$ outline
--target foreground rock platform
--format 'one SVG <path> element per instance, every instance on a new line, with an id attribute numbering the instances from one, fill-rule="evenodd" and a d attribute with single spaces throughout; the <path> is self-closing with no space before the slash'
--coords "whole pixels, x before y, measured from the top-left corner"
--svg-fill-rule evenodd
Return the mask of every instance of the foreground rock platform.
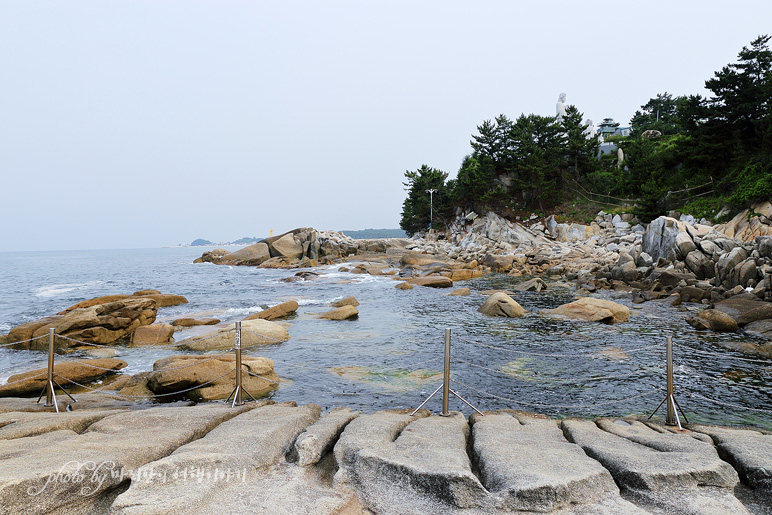
<path id="1" fill-rule="evenodd" d="M 756 430 L 695 425 L 684 431 L 635 418 L 567 419 L 562 421 L 514 410 L 504 410 L 466 417 L 457 411 L 444 418 L 426 411 L 388 410 L 365 415 L 340 407 L 323 414 L 319 406 L 265 401 L 234 407 L 224 404 L 155 406 L 144 409 L 88 408 L 58 414 L 35 410 L 29 399 L 0 399 L 0 452 L 0 514 L 97 513 L 135 514 L 240 513 L 318 514 L 414 514 L 555 513 L 565 515 L 596 514 L 772 514 L 772 434 Z"/>

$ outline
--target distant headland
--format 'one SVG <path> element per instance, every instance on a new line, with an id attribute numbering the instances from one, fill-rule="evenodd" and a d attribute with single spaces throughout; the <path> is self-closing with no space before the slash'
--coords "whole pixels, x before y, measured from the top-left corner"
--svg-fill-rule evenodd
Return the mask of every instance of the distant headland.
<path id="1" fill-rule="evenodd" d="M 354 239 L 373 239 L 396 238 L 403 238 L 407 237 L 406 232 L 401 229 L 365 229 L 363 230 L 345 230 L 339 231 L 343 234 Z M 187 244 L 182 243 L 176 246 L 182 247 L 231 246 L 239 246 L 252 245 L 267 238 L 249 237 L 244 237 L 233 241 L 225 242 L 215 242 L 202 238 L 198 238 Z"/>

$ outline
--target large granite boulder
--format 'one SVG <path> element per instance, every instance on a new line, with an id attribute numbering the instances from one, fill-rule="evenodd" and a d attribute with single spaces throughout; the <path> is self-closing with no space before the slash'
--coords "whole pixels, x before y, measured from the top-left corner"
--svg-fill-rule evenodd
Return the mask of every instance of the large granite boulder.
<path id="1" fill-rule="evenodd" d="M 490 316 L 509 317 L 521 317 L 525 316 L 525 310 L 513 299 L 504 292 L 496 292 L 490 296 L 478 310 L 479 312 Z"/>
<path id="2" fill-rule="evenodd" d="M 761 301 L 755 295 L 747 294 L 737 295 L 721 301 L 715 304 L 714 308 L 728 315 L 734 319 L 740 327 L 752 322 L 772 318 L 772 303 Z"/>
<path id="3" fill-rule="evenodd" d="M 290 336 L 286 329 L 277 323 L 268 320 L 255 319 L 242 321 L 241 343 L 243 348 L 264 344 L 280 343 L 289 340 Z M 230 328 L 188 339 L 179 342 L 182 348 L 195 351 L 218 350 L 225 350 L 235 347 L 235 328 Z"/>
<path id="4" fill-rule="evenodd" d="M 303 255 L 303 245 L 297 241 L 292 233 L 287 233 L 275 240 L 269 245 L 271 257 L 285 257 L 291 259 L 300 259 Z"/>
<path id="5" fill-rule="evenodd" d="M 556 315 L 565 316 L 566 318 L 607 323 L 619 323 L 627 321 L 629 314 L 629 310 L 626 306 L 607 300 L 588 297 L 585 297 L 578 300 L 558 307 L 559 308 L 542 310 L 542 313 Z"/>
<path id="6" fill-rule="evenodd" d="M 188 355 L 176 355 L 156 361 L 147 379 L 147 386 L 155 394 L 167 394 L 189 389 L 198 386 L 202 387 L 183 393 L 188 399 L 199 401 L 225 399 L 235 388 L 236 366 L 234 353 L 210 359 L 206 356 Z M 267 358 L 242 355 L 242 387 L 255 397 L 264 396 L 278 387 L 279 378 L 273 370 L 273 361 Z"/>
<path id="7" fill-rule="evenodd" d="M 238 250 L 223 257 L 218 264 L 257 266 L 268 260 L 271 256 L 269 246 L 262 241 Z"/>
<path id="8" fill-rule="evenodd" d="M 56 338 L 56 347 L 67 347 L 78 345 L 77 340 L 88 343 L 107 344 L 128 338 L 137 328 L 150 324 L 156 320 L 157 304 L 152 298 L 127 296 L 121 300 L 68 310 L 62 315 L 45 318 L 35 322 L 30 322 L 11 330 L 9 336 L 15 341 L 32 338 L 36 340 L 19 344 L 18 348 L 36 350 L 47 349 L 49 344 L 46 336 L 53 327 L 56 334 L 65 336 L 69 339 Z"/>
<path id="9" fill-rule="evenodd" d="M 692 315 L 687 318 L 687 322 L 698 330 L 705 330 L 733 332 L 738 330 L 738 324 L 731 316 L 721 311 L 714 309 L 706 309 Z"/>
<path id="10" fill-rule="evenodd" d="M 72 386 L 76 383 L 87 383 L 113 373 L 127 366 L 127 362 L 117 359 L 81 359 L 77 361 L 54 364 L 54 379 L 63 387 Z M 0 386 L 0 397 L 39 394 L 47 383 L 47 368 L 43 368 L 13 375 L 8 378 L 7 384 Z"/>

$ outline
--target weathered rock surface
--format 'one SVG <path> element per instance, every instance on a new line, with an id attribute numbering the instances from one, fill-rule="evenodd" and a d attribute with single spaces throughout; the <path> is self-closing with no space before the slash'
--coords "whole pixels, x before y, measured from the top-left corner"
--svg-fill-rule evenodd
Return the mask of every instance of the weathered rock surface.
<path id="1" fill-rule="evenodd" d="M 233 390 L 235 386 L 236 372 L 235 355 L 230 354 L 211 359 L 205 356 L 185 355 L 176 355 L 156 361 L 147 378 L 147 387 L 155 394 L 169 394 L 202 385 L 202 387 L 184 393 L 185 397 L 198 401 L 225 399 Z M 242 355 L 242 384 L 244 389 L 257 399 L 278 388 L 279 378 L 273 370 L 273 361 L 267 358 Z M 245 392 L 243 397 L 248 398 Z"/>
<path id="2" fill-rule="evenodd" d="M 260 319 L 242 321 L 241 342 L 243 348 L 265 344 L 280 343 L 289 340 L 290 336 L 286 329 L 277 323 Z M 196 351 L 217 350 L 226 350 L 235 347 L 235 329 L 231 328 L 178 342 L 187 349 Z"/>
<path id="3" fill-rule="evenodd" d="M 157 345 L 173 342 L 174 328 L 171 324 L 152 324 L 147 326 L 142 326 L 138 328 L 132 333 L 130 342 L 134 346 Z"/>
<path id="4" fill-rule="evenodd" d="M 328 312 L 322 314 L 318 316 L 318 318 L 328 320 L 344 320 L 352 318 L 358 316 L 358 310 L 352 305 L 344 305 L 344 306 L 334 309 Z"/>
<path id="5" fill-rule="evenodd" d="M 117 411 L 105 411 L 90 410 L 86 411 L 77 411 L 61 413 L 30 413 L 26 412 L 4 413 L 0 414 L 0 440 L 8 440 L 39 435 L 51 432 L 66 430 L 81 434 L 94 423 L 110 415 L 114 415 Z"/>
<path id="6" fill-rule="evenodd" d="M 562 422 L 563 430 L 569 440 L 581 446 L 588 455 L 601 463 L 611 474 L 619 486 L 632 497 L 673 513 L 702 513 L 706 514 L 749 513 L 731 492 L 740 479 L 729 464 L 721 460 L 712 445 L 686 434 L 656 431 L 641 422 L 614 421 L 609 419 L 594 421 L 569 419 Z"/>
<path id="7" fill-rule="evenodd" d="M 408 282 L 413 285 L 424 286 L 438 288 L 447 288 L 453 286 L 453 282 L 450 278 L 441 276 L 429 276 L 425 277 L 421 277 L 410 279 Z"/>
<path id="8" fill-rule="evenodd" d="M 299 306 L 296 301 L 292 300 L 293 301 L 287 301 L 254 314 L 248 316 L 243 320 L 256 320 L 254 319 L 273 320 L 283 318 L 296 312 Z"/>
<path id="9" fill-rule="evenodd" d="M 348 423 L 359 416 L 359 412 L 353 411 L 349 408 L 343 407 L 337 407 L 322 415 L 320 419 L 300 434 L 294 444 L 294 451 L 299 466 L 307 466 L 317 464 L 326 453 L 332 450 L 340 435 Z"/>
<path id="10" fill-rule="evenodd" d="M 687 318 L 687 322 L 698 330 L 705 330 L 735 332 L 739 329 L 737 322 L 732 317 L 721 311 L 714 309 L 706 309 L 692 315 Z"/>
<path id="11" fill-rule="evenodd" d="M 245 483 L 252 485 L 259 480 L 259 471 L 279 462 L 300 433 L 319 418 L 320 406 L 308 405 L 299 407 L 284 405 L 270 405 L 260 407 L 224 422 L 212 430 L 205 436 L 180 447 L 168 456 L 152 463 L 147 472 L 168 478 L 164 481 L 133 482 L 127 491 L 118 496 L 113 505 L 113 513 L 128 514 L 141 514 L 192 513 L 209 504 L 212 495 L 230 487 L 238 487 Z M 199 469 L 214 472 L 214 465 L 221 472 L 221 478 L 214 474 L 193 479 L 180 474 L 180 470 L 195 471 Z M 233 477 L 226 482 L 226 473 Z"/>
<path id="12" fill-rule="evenodd" d="M 450 296 L 467 296 L 471 295 L 471 292 L 469 288 L 460 288 L 453 291 L 448 294 Z"/>
<path id="13" fill-rule="evenodd" d="M 337 308 L 349 305 L 355 307 L 361 305 L 354 296 L 350 296 L 345 298 L 331 303 L 331 306 Z"/>
<path id="14" fill-rule="evenodd" d="M 219 405 L 155 408 L 122 412 L 84 409 L 61 413 L 0 413 L 0 513 L 118 513 L 122 514 L 211 513 L 416 514 L 451 514 L 556 513 L 562 515 L 606 515 L 765 513 L 771 508 L 769 463 L 772 458 L 772 436 L 758 431 L 696 426 L 682 433 L 657 424 L 629 419 L 557 420 L 513 410 L 489 412 L 466 419 L 458 412 L 442 418 L 421 410 L 416 417 L 403 409 L 357 416 L 345 408 L 333 410 L 320 417 L 320 406 L 277 405 L 267 401 L 235 408 Z M 746 486 L 735 490 L 739 478 Z"/>
<path id="15" fill-rule="evenodd" d="M 542 310 L 542 313 L 547 314 L 564 316 L 568 318 L 607 323 L 619 323 L 627 321 L 629 314 L 629 308 L 620 304 L 607 300 L 588 297 L 585 297 L 578 300 L 558 307 L 559 308 Z"/>
<path id="16" fill-rule="evenodd" d="M 514 286 L 516 291 L 531 291 L 540 292 L 549 288 L 543 279 L 537 277 Z"/>
<path id="17" fill-rule="evenodd" d="M 474 441 L 473 453 L 479 464 L 481 480 L 488 491 L 501 498 L 497 507 L 512 511 L 551 511 L 572 505 L 593 504 L 607 497 L 616 497 L 618 503 L 623 503 L 611 474 L 598 462 L 588 457 L 580 447 L 566 441 L 556 420 L 529 416 L 513 412 L 500 411 L 472 417 Z M 633 513 L 636 507 L 625 502 Z"/>
<path id="18" fill-rule="evenodd" d="M 192 327 L 204 325 L 215 325 L 221 322 L 219 319 L 213 318 L 200 319 L 188 318 L 182 318 L 171 321 L 171 325 L 175 327 Z"/>
<path id="19" fill-rule="evenodd" d="M 752 295 L 744 294 L 729 298 L 715 304 L 714 308 L 730 316 L 741 326 L 759 320 L 772 319 L 772 303 L 764 302 Z"/>
<path id="20" fill-rule="evenodd" d="M 127 366 L 127 362 L 117 359 L 81 359 L 77 361 L 54 364 L 54 379 L 61 385 L 65 387 L 74 385 L 72 381 L 79 383 L 87 383 L 117 371 Z M 47 380 L 47 368 L 44 368 L 10 376 L 6 385 L 0 386 L 0 396 L 16 396 L 40 393 L 46 384 Z"/>
<path id="21" fill-rule="evenodd" d="M 772 470 L 770 458 L 772 454 L 772 435 L 745 429 L 734 429 L 700 425 L 693 425 L 690 429 L 709 435 L 716 445 L 719 455 L 736 469 L 743 482 L 767 495 L 772 495 Z"/>
<path id="22" fill-rule="evenodd" d="M 56 338 L 56 348 L 78 345 L 71 340 L 80 340 L 88 343 L 107 344 L 129 337 L 138 327 L 151 324 L 156 319 L 157 303 L 153 298 L 126 296 L 120 300 L 92 305 L 88 307 L 65 310 L 64 314 L 26 323 L 11 330 L 8 335 L 14 341 L 21 341 L 35 338 L 35 340 L 19 344 L 18 348 L 37 350 L 47 349 L 49 344 L 47 336 L 50 328 L 54 328 L 56 334 L 65 336 L 71 339 Z"/>
<path id="23" fill-rule="evenodd" d="M 247 406 L 235 409 L 224 406 L 209 405 L 194 408 L 184 407 L 164 407 L 119 413 L 105 417 L 94 423 L 82 434 L 69 430 L 60 430 L 45 434 L 0 441 L 0 459 L 4 465 L 0 469 L 0 513 L 46 514 L 59 509 L 61 513 L 90 512 L 105 512 L 119 488 L 128 484 L 132 474 L 141 466 L 162 458 L 181 446 L 204 435 L 217 425 L 254 406 Z M 62 480 L 63 474 L 68 474 L 69 480 Z M 103 472 L 96 475 L 97 469 Z"/>
<path id="24" fill-rule="evenodd" d="M 478 310 L 479 312 L 490 316 L 511 317 L 523 317 L 526 313 L 522 306 L 504 292 L 497 292 L 492 294 Z"/>

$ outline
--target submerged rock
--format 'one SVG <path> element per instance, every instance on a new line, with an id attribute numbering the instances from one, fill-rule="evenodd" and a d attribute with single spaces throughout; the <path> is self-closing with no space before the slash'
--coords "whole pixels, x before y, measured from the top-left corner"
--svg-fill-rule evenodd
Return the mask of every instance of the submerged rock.
<path id="1" fill-rule="evenodd" d="M 486 301 L 477 311 L 490 316 L 511 317 L 521 317 L 525 316 L 525 310 L 513 299 L 503 292 L 498 292 L 491 295 Z"/>
<path id="2" fill-rule="evenodd" d="M 609 300 L 586 297 L 573 302 L 558 307 L 554 309 L 546 309 L 541 312 L 545 314 L 564 316 L 568 318 L 607 323 L 619 323 L 627 321 L 629 314 L 629 310 L 627 307 Z"/>

